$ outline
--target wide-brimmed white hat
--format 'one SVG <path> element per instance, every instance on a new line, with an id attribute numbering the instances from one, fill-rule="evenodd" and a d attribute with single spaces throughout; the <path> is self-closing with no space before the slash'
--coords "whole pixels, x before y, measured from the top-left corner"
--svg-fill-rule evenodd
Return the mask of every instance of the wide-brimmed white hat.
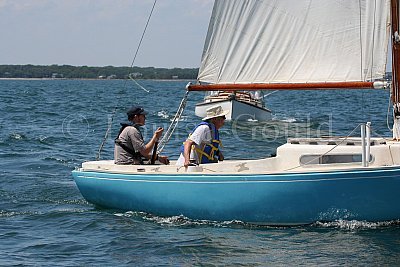
<path id="1" fill-rule="evenodd" d="M 227 115 L 229 112 L 229 110 L 224 111 L 222 107 L 220 106 L 215 106 L 208 108 L 206 111 L 206 117 L 202 119 L 204 121 L 209 119 L 218 117 Z"/>

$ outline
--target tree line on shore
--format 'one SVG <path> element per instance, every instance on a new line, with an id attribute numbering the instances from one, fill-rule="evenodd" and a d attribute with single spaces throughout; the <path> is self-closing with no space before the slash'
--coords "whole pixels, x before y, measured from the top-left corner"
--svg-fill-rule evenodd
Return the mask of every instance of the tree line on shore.
<path id="1" fill-rule="evenodd" d="M 82 66 L 60 65 L 32 65 L 0 65 L 0 78 L 55 78 L 78 79 L 126 79 L 130 77 L 137 79 L 196 79 L 198 71 L 198 68 L 175 68 L 169 69 L 165 68 L 143 67 L 116 67 L 112 66 L 98 67 Z"/>

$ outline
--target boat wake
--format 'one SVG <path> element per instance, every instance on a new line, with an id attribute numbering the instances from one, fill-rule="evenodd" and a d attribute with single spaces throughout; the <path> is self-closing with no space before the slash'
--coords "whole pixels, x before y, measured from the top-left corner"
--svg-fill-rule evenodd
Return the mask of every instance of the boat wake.
<path id="1" fill-rule="evenodd" d="M 153 222 L 164 226 L 181 227 L 209 226 L 216 227 L 245 227 L 249 225 L 241 221 L 236 220 L 228 221 L 222 221 L 198 220 L 191 219 L 183 215 L 167 217 L 158 216 L 143 212 L 137 212 L 129 211 L 124 213 L 116 213 L 113 215 L 120 217 L 134 218 L 141 219 L 145 221 Z"/>
<path id="2" fill-rule="evenodd" d="M 313 225 L 317 227 L 332 228 L 336 228 L 348 230 L 367 229 L 375 229 L 385 227 L 400 225 L 400 220 L 376 222 L 361 221 L 351 220 L 352 221 L 345 220 L 336 220 L 338 221 L 328 222 L 317 222 L 313 224 Z"/>
<path id="3" fill-rule="evenodd" d="M 257 225 L 240 221 L 239 220 L 225 221 L 196 220 L 188 218 L 183 215 L 167 217 L 158 216 L 143 212 L 128 211 L 123 213 L 114 213 L 115 216 L 121 217 L 138 219 L 155 223 L 163 226 L 180 227 L 199 227 L 203 226 L 208 227 L 208 226 L 226 228 L 245 228 L 260 229 L 267 228 L 278 229 L 296 227 L 300 226 L 289 226 L 285 225 L 279 226 L 261 225 Z M 307 227 L 326 228 L 342 229 L 347 230 L 370 229 L 375 229 L 385 227 L 400 225 L 400 220 L 377 222 L 357 221 L 353 220 L 349 221 L 345 220 L 336 220 L 338 221 L 326 222 L 317 222 L 307 225 Z"/>

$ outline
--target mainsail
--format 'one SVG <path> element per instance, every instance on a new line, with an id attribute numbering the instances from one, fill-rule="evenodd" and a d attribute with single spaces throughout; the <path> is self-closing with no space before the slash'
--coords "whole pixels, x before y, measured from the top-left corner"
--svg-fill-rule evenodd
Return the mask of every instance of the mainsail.
<path id="1" fill-rule="evenodd" d="M 199 82 L 215 84 L 297 83 L 364 82 L 383 78 L 386 70 L 387 52 L 390 29 L 390 0 L 334 0 L 330 1 L 290 0 L 216 0 L 214 6 L 202 57 L 198 78 Z"/>

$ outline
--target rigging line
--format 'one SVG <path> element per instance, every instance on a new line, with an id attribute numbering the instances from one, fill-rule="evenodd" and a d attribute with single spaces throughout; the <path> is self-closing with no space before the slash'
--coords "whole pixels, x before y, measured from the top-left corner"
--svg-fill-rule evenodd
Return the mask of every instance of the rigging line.
<path id="1" fill-rule="evenodd" d="M 361 0 L 358 1 L 359 5 L 359 31 L 360 49 L 360 80 L 363 81 L 364 81 L 363 70 L 363 53 L 362 34 L 362 15 Z M 364 92 L 361 92 L 361 109 L 363 121 L 365 119 L 364 108 Z M 367 72 L 366 75 L 368 75 Z"/>
<path id="2" fill-rule="evenodd" d="M 149 93 L 150 91 L 145 88 L 136 81 L 131 75 L 130 73 L 128 76 L 139 88 L 140 88 L 146 92 Z"/>
<path id="3" fill-rule="evenodd" d="M 263 98 L 267 97 L 279 91 L 280 90 L 276 90 L 263 96 Z"/>
<path id="4" fill-rule="evenodd" d="M 374 59 L 375 41 L 376 21 L 376 13 L 377 5 L 376 1 L 378 0 L 375 0 L 374 2 L 374 6 L 373 13 L 374 11 L 373 19 L 373 23 L 372 40 L 371 59 L 370 71 L 369 76 L 370 74 L 370 81 L 373 81 Z M 371 121 L 371 112 L 368 112 L 368 110 L 367 110 L 367 114 L 364 113 L 364 92 L 362 92 L 362 103 L 363 103 L 362 107 L 362 111 L 364 115 L 364 122 L 365 121 Z M 370 106 L 374 106 L 372 104 L 372 99 L 370 96 L 368 99 Z M 367 72 L 366 74 L 365 72 L 366 77 L 368 76 Z M 368 117 L 367 120 L 365 117 Z M 362 28 L 361 26 L 360 29 Z"/>
<path id="5" fill-rule="evenodd" d="M 150 14 L 147 21 L 143 32 L 140 40 L 136 51 L 133 59 L 131 65 L 131 69 L 133 66 L 135 61 L 140 47 L 142 42 L 148 26 L 149 24 L 150 19 L 154 10 L 154 8 L 156 4 L 157 0 L 155 0 L 152 7 Z"/>
<path id="6" fill-rule="evenodd" d="M 148 26 L 154 10 L 157 0 L 154 0 L 153 6 L 152 7 L 148 18 L 143 31 L 138 45 L 135 53 L 131 64 L 130 67 L 132 69 L 137 56 L 143 40 Z M 122 88 L 126 88 L 127 80 L 125 80 L 124 87 Z M 141 86 L 136 82 L 137 86 L 138 84 L 141 88 Z"/>
<path id="7" fill-rule="evenodd" d="M 371 56 L 371 64 L 370 77 L 371 82 L 373 78 L 374 58 L 375 40 L 376 22 L 376 11 L 377 7 L 376 0 L 374 2 L 374 12 L 373 29 L 372 43 Z"/>
<path id="8" fill-rule="evenodd" d="M 386 142 L 388 141 L 392 141 L 392 139 L 388 138 L 384 136 L 383 136 L 377 132 L 375 130 L 371 125 L 370 128 L 372 133 L 380 138 Z"/>
<path id="9" fill-rule="evenodd" d="M 189 90 L 187 90 L 184 96 L 172 121 L 166 132 L 162 138 L 159 143 L 159 147 L 157 153 L 160 154 L 164 148 L 165 146 L 169 141 L 178 124 L 181 117 L 181 115 L 182 115 L 187 103 L 188 93 L 189 95 Z"/>
<path id="10" fill-rule="evenodd" d="M 115 108 L 113 111 L 112 115 L 109 118 L 109 123 L 105 134 L 104 139 L 100 146 L 96 156 L 96 160 L 99 160 L 101 155 L 101 152 L 105 144 L 105 142 L 107 139 L 109 132 L 110 132 L 113 121 L 113 119 L 117 109 Z"/>
<path id="11" fill-rule="evenodd" d="M 100 146 L 96 156 L 96 160 L 100 160 L 101 152 L 103 148 L 108 137 L 108 135 L 111 130 L 113 120 L 118 109 L 118 105 L 120 97 L 119 96 L 117 100 L 117 104 L 114 108 L 110 119 L 109 124 L 102 142 Z M 130 68 L 134 68 L 133 67 L 135 61 L 142 42 L 148 26 L 149 22 L 154 10 L 157 0 L 154 1 L 154 2 L 148 18 L 140 40 L 133 59 Z M 127 80 L 126 78 L 124 84 L 123 88 L 126 89 Z"/>
<path id="12" fill-rule="evenodd" d="M 360 77 L 362 81 L 364 80 L 363 77 L 363 53 L 362 36 L 362 13 L 361 4 L 361 0 L 359 0 L 359 31 L 360 49 Z"/>

